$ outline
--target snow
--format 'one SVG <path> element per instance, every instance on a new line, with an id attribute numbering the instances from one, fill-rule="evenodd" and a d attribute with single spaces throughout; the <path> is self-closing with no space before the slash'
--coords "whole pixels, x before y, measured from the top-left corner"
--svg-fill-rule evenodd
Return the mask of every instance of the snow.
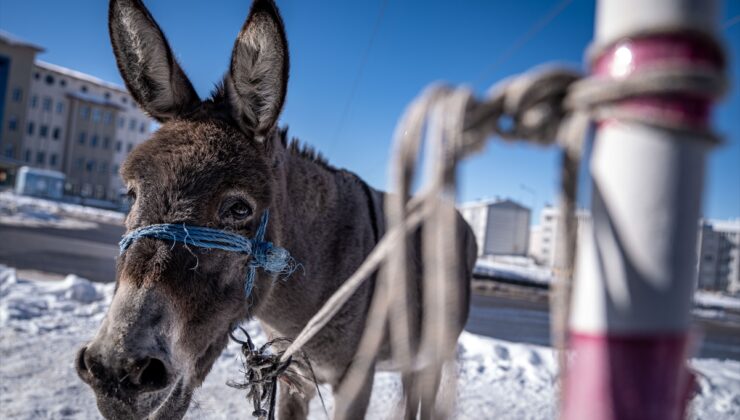
<path id="1" fill-rule="evenodd" d="M 531 258 L 515 256 L 497 256 L 490 258 L 479 258 L 474 268 L 474 274 L 480 276 L 487 277 L 491 277 L 523 283 L 533 283 L 539 285 L 549 285 L 552 281 L 553 274 L 551 269 L 536 264 Z"/>
<path id="2" fill-rule="evenodd" d="M 740 297 L 705 291 L 696 291 L 694 299 L 695 303 L 699 306 L 707 308 L 714 308 L 731 310 L 740 312 Z"/>
<path id="3" fill-rule="evenodd" d="M 73 365 L 75 351 L 93 336 L 112 298 L 113 285 L 92 283 L 72 274 L 60 281 L 20 278 L 15 269 L 0 266 L 0 399 L 0 418 L 63 418 L 78 419 L 99 418 L 92 391 L 77 378 Z M 551 348 L 520 344 L 479 336 L 464 332 L 459 341 L 457 366 L 447 373 L 458 377 L 456 419 L 549 419 L 555 417 L 555 361 Z M 698 373 L 698 391 L 691 408 L 696 418 L 713 419 L 732 419 L 740 417 L 740 362 L 693 358 L 691 365 Z M 232 342 L 221 355 L 201 389 L 196 393 L 186 419 L 209 419 L 248 418 L 250 410 L 242 392 L 225 386 L 226 380 L 238 380 L 241 363 L 238 346 Z M 396 373 L 380 372 L 376 374 L 368 419 L 386 418 L 397 409 L 396 403 L 400 392 L 400 380 Z M 265 342 L 265 337 L 256 321 L 244 325 L 259 344 Z M 319 402 L 316 398 L 312 403 L 311 419 L 326 419 Z M 332 402 L 329 388 L 322 386 L 322 393 L 330 410 Z M 446 388 L 451 391 L 453 382 L 449 376 L 442 380 Z"/>
<path id="4" fill-rule="evenodd" d="M 0 224 L 15 226 L 34 227 L 47 227 L 67 229 L 92 229 L 98 226 L 96 222 L 117 224 L 121 224 L 125 217 L 124 213 L 75 204 L 59 202 L 40 198 L 18 195 L 11 192 L 0 192 Z"/>

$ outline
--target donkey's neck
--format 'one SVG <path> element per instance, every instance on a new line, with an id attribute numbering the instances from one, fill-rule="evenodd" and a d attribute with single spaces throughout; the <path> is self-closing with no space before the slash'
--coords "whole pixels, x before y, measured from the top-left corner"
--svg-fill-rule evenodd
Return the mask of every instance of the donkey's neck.
<path id="1" fill-rule="evenodd" d="M 273 207 L 280 221 L 273 227 L 276 243 L 287 249 L 302 266 L 288 279 L 273 283 L 257 315 L 281 334 L 290 335 L 297 333 L 309 318 L 314 315 L 327 298 L 350 276 L 374 246 L 378 238 L 376 202 L 372 197 L 376 193 L 354 174 L 288 151 L 285 155 L 280 185 L 274 198 Z"/>

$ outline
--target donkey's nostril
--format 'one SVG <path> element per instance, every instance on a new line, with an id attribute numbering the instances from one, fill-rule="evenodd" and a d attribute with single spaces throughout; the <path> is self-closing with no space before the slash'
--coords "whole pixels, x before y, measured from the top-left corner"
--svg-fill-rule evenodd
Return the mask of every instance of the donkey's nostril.
<path id="1" fill-rule="evenodd" d="M 76 361 L 75 365 L 78 376 L 85 381 L 89 381 L 91 374 L 86 363 L 85 359 L 87 348 L 88 347 L 84 346 L 77 352 Z"/>
<path id="2" fill-rule="evenodd" d="M 137 367 L 131 373 L 130 381 L 139 387 L 141 391 L 152 391 L 161 389 L 167 387 L 167 370 L 164 363 L 160 360 L 155 358 L 147 358 L 136 363 Z"/>

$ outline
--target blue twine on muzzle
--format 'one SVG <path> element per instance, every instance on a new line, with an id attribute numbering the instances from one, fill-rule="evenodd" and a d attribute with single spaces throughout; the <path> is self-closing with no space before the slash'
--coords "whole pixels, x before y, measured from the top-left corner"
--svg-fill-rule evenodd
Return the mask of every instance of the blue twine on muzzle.
<path id="1" fill-rule="evenodd" d="M 261 268 L 270 273 L 289 276 L 297 268 L 297 264 L 286 249 L 264 240 L 270 213 L 266 209 L 262 215 L 260 224 L 254 238 L 249 238 L 223 230 L 182 224 L 156 224 L 138 228 L 124 236 L 119 243 L 121 256 L 136 240 L 147 237 L 163 240 L 169 240 L 191 246 L 209 249 L 216 249 L 244 254 L 251 256 L 248 266 L 248 272 L 245 287 L 245 293 L 248 298 L 252 291 L 257 267 Z"/>

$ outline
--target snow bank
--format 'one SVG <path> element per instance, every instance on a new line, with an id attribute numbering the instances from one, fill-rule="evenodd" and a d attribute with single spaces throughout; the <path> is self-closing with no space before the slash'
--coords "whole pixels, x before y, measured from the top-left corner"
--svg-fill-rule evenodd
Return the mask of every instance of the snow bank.
<path id="1" fill-rule="evenodd" d="M 72 229 L 91 229 L 97 226 L 95 222 L 119 224 L 123 222 L 125 215 L 119 212 L 80 205 L 60 202 L 39 198 L 17 195 L 11 192 L 0 192 L 0 224 L 34 227 L 50 227 Z"/>
<path id="2" fill-rule="evenodd" d="M 99 418 L 92 391 L 76 377 L 73 362 L 76 350 L 93 336 L 111 300 L 114 285 L 92 283 L 76 276 L 69 276 L 63 281 L 32 281 L 18 277 L 13 269 L 0 266 L 0 408 L 0 418 L 63 418 L 80 419 Z M 519 344 L 478 336 L 465 332 L 459 340 L 457 365 L 452 373 L 458 377 L 456 419 L 550 419 L 555 417 L 554 406 L 555 362 L 551 348 Z M 242 392 L 225 386 L 226 380 L 238 380 L 241 363 L 238 346 L 232 343 L 220 356 L 202 387 L 195 395 L 187 419 L 218 419 L 249 418 L 249 408 Z M 740 417 L 740 363 L 732 361 L 705 360 L 695 359 L 691 363 L 698 373 L 699 391 L 691 406 L 696 418 L 719 419 L 732 419 Z M 393 373 L 381 372 L 376 374 L 372 398 L 367 419 L 387 418 L 397 409 L 396 403 L 401 391 L 399 376 Z M 246 327 L 259 344 L 266 340 L 257 322 L 249 322 Z M 325 419 L 319 400 L 312 401 L 312 419 Z M 322 392 L 331 410 L 332 401 L 329 389 L 322 386 Z M 447 377 L 442 381 L 450 390 L 453 382 Z"/>
<path id="3" fill-rule="evenodd" d="M 479 258 L 476 262 L 474 269 L 474 274 L 479 276 L 490 277 L 524 283 L 533 283 L 537 285 L 549 285 L 552 281 L 553 275 L 551 269 L 536 264 L 531 258 L 511 256 L 502 256 L 491 258 Z"/>

